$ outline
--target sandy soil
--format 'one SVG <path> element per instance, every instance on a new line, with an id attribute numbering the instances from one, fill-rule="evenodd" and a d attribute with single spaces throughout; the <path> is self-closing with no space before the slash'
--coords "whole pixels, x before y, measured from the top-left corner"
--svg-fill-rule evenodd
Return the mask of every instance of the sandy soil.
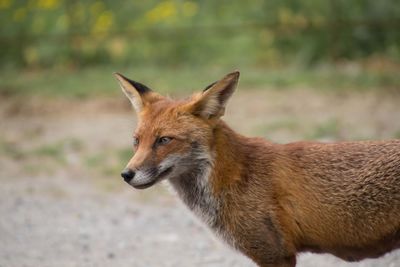
<path id="1" fill-rule="evenodd" d="M 137 191 L 124 184 L 118 173 L 125 165 L 126 151 L 131 142 L 130 136 L 136 119 L 122 99 L 113 100 L 67 101 L 60 101 L 44 105 L 38 100 L 23 102 L 16 100 L 2 100 L 0 104 L 0 185 L 0 267 L 44 266 L 129 266 L 138 267 L 177 266 L 255 266 L 250 260 L 228 248 L 209 233 L 162 184 L 144 191 Z M 323 94 L 300 89 L 291 91 L 254 91 L 238 92 L 228 107 L 227 121 L 236 129 L 244 134 L 261 135 L 279 143 L 306 138 L 331 139 L 380 139 L 398 137 L 400 126 L 400 97 L 373 93 Z M 400 252 L 393 252 L 380 259 L 368 260 L 358 263 L 347 263 L 328 255 L 303 254 L 298 259 L 299 267 L 379 267 L 400 267 Z"/>

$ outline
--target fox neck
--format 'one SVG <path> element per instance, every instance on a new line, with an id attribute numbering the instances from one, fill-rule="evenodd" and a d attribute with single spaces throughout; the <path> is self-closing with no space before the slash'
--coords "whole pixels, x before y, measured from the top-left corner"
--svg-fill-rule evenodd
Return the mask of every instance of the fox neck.
<path id="1" fill-rule="evenodd" d="M 208 157 L 202 157 L 196 161 L 196 166 L 186 173 L 176 178 L 170 179 L 172 185 L 185 204 L 210 227 L 218 233 L 224 236 L 221 222 L 221 208 L 224 202 L 222 198 L 222 191 L 227 189 L 234 179 L 239 179 L 241 168 L 240 159 L 241 155 L 240 150 L 240 136 L 233 132 L 225 123 L 221 121 L 214 130 L 214 134 L 210 146 L 210 151 Z"/>

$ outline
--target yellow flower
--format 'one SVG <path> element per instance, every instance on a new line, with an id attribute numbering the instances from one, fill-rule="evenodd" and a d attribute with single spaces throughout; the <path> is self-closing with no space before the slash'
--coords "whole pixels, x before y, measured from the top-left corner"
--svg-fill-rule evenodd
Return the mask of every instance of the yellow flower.
<path id="1" fill-rule="evenodd" d="M 113 23 L 113 16 L 112 12 L 108 11 L 104 11 L 98 16 L 93 26 L 93 30 L 92 28 L 93 33 L 104 33 L 108 31 L 111 27 Z"/>
<path id="2" fill-rule="evenodd" d="M 11 0 L 0 0 L 0 9 L 8 9 L 6 8 L 10 7 L 11 4 Z"/>
<path id="3" fill-rule="evenodd" d="M 30 65 L 36 64 L 39 60 L 39 55 L 37 49 L 33 47 L 26 47 L 28 48 L 24 49 L 23 54 L 25 61 Z"/>
<path id="4" fill-rule="evenodd" d="M 291 24 L 291 23 L 293 20 L 293 14 L 291 10 L 287 8 L 282 8 L 280 9 L 278 14 L 279 20 L 281 24 L 286 25 Z"/>
<path id="5" fill-rule="evenodd" d="M 37 3 L 37 7 L 43 9 L 53 9 L 58 7 L 60 3 L 59 0 L 38 0 Z"/>
<path id="6" fill-rule="evenodd" d="M 187 17 L 191 17 L 195 15 L 197 13 L 198 7 L 197 3 L 189 1 L 185 1 L 183 5 L 182 10 L 183 15 Z"/>
<path id="7" fill-rule="evenodd" d="M 177 8 L 174 2 L 170 0 L 168 0 L 162 2 L 146 13 L 146 17 L 149 22 L 154 23 L 160 22 L 163 21 L 167 21 L 172 17 L 176 16 L 177 12 Z"/>
<path id="8" fill-rule="evenodd" d="M 14 11 L 13 18 L 14 21 L 19 22 L 23 21 L 26 18 L 27 12 L 26 8 L 21 7 Z"/>

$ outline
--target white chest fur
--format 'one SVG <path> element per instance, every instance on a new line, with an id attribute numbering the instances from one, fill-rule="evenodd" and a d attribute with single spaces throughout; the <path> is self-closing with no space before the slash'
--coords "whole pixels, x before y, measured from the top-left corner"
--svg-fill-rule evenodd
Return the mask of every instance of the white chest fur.
<path id="1" fill-rule="evenodd" d="M 199 169 L 178 178 L 172 179 L 170 181 L 174 189 L 182 200 L 188 207 L 192 211 L 197 215 L 197 217 L 215 232 L 220 237 L 226 242 L 235 248 L 235 242 L 226 232 L 220 216 L 221 200 L 213 195 L 211 186 L 209 181 L 211 170 L 211 166 L 207 166 L 207 167 Z"/>

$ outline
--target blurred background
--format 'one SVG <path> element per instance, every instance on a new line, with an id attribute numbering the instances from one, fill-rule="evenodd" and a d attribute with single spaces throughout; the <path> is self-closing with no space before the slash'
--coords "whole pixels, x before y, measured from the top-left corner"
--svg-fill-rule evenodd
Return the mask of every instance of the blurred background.
<path id="1" fill-rule="evenodd" d="M 131 135 L 137 120 L 128 102 L 122 95 L 112 74 L 115 70 L 164 94 L 180 98 L 203 88 L 232 70 L 239 69 L 241 73 L 240 85 L 228 106 L 225 118 L 235 130 L 250 136 L 261 136 L 280 143 L 301 140 L 333 141 L 400 138 L 400 6 L 397 0 L 324 1 L 320 0 L 187 1 L 183 0 L 143 1 L 101 0 L 0 0 L 0 183 L 0 266 L 255 266 L 249 260 L 225 247 L 204 229 L 162 184 L 145 191 L 135 191 L 123 183 L 118 175 L 132 155 Z M 314 266 L 400 266 L 400 253 L 393 253 L 381 259 L 349 264 L 330 256 L 305 254 L 299 258 L 299 267 Z"/>

